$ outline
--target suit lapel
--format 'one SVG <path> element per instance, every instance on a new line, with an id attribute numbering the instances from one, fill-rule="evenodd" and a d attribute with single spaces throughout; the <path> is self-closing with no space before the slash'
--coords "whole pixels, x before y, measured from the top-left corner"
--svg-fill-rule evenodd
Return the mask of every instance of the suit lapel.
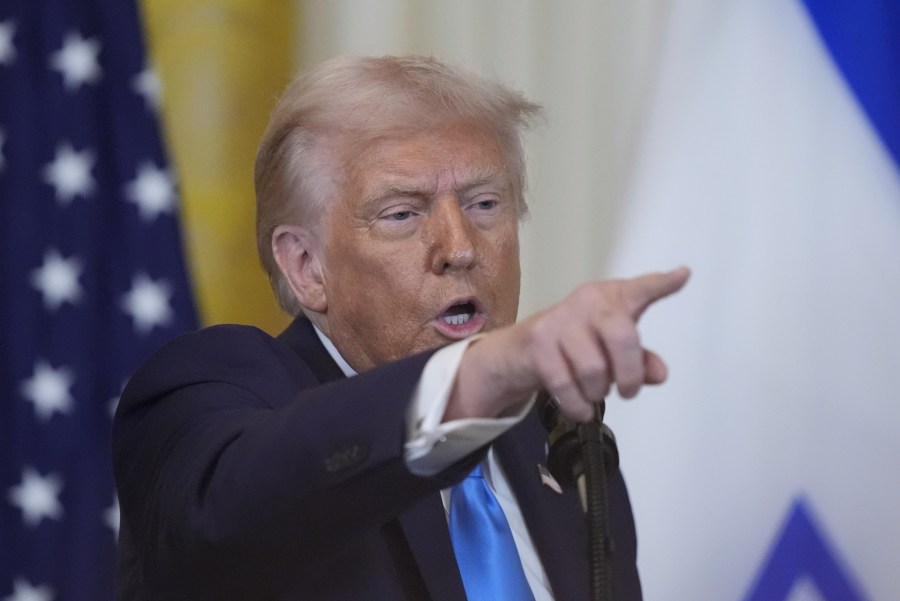
<path id="1" fill-rule="evenodd" d="M 322 384 L 345 377 L 340 368 L 327 351 L 316 333 L 312 324 L 307 318 L 299 316 L 277 338 L 302 358 L 302 364 L 312 371 L 317 380 Z M 300 366 L 294 362 L 289 368 L 293 374 Z"/>
<path id="2" fill-rule="evenodd" d="M 458 570 L 449 534 L 446 515 L 440 495 L 435 494 L 414 506 L 399 516 L 399 521 L 405 534 L 412 554 L 424 581 L 430 597 L 434 601 L 465 601 L 466 596 Z"/>
<path id="3" fill-rule="evenodd" d="M 439 494 L 434 494 L 401 514 L 398 520 L 413 560 L 432 601 L 465 601 L 466 597 L 458 570 L 450 539 L 445 512 Z M 304 317 L 298 317 L 278 338 L 296 353 L 322 384 L 345 377 L 340 368 L 328 353 L 315 331 L 310 321 Z M 401 558 L 397 558 L 402 564 L 407 563 Z M 391 551 L 396 555 L 399 549 Z"/>
<path id="4" fill-rule="evenodd" d="M 533 411 L 522 422 L 495 441 L 494 448 L 518 502 L 540 559 L 549 579 L 556 601 L 589 599 L 590 593 L 590 581 L 585 519 L 575 490 L 567 490 L 561 495 L 541 483 L 538 465 L 546 465 L 546 434 Z"/>

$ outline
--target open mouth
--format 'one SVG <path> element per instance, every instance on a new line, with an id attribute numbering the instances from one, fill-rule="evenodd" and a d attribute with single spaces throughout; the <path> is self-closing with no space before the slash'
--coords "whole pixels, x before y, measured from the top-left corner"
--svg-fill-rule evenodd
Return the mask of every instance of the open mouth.
<path id="1" fill-rule="evenodd" d="M 449 325 L 462 325 L 467 323 L 473 317 L 476 312 L 476 306 L 471 302 L 466 302 L 453 305 L 446 310 L 440 317 L 443 322 Z"/>

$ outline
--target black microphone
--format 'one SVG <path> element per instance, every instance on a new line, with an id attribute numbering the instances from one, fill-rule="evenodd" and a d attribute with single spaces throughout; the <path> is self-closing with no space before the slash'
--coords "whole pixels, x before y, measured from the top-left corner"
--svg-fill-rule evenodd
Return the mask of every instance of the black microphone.
<path id="1" fill-rule="evenodd" d="M 594 441 L 600 441 L 602 448 L 606 475 L 612 474 L 618 466 L 619 456 L 614 434 L 603 422 L 605 411 L 605 402 L 602 398 L 594 404 L 594 416 L 589 422 L 583 423 L 572 421 L 560 412 L 558 399 L 541 389 L 536 400 L 540 419 L 548 433 L 548 469 L 557 481 L 568 486 L 575 486 L 578 480 L 585 472 L 584 447 Z"/>
<path id="2" fill-rule="evenodd" d="M 540 417 L 548 433 L 548 468 L 553 476 L 564 485 L 577 487 L 585 514 L 588 532 L 591 598 L 595 601 L 610 601 L 613 597 L 611 567 L 616 545 L 611 532 L 608 486 L 607 479 L 618 467 L 619 457 L 613 433 L 603 422 L 606 402 L 602 399 L 594 404 L 594 413 L 590 422 L 576 423 L 562 415 L 557 398 L 542 390 L 537 399 Z"/>

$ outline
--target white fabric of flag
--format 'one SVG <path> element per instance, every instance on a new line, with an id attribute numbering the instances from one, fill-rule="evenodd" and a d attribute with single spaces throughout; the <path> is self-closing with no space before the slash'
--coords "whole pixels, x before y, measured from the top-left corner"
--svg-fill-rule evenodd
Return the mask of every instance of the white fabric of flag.
<path id="1" fill-rule="evenodd" d="M 643 320 L 644 342 L 669 360 L 672 380 L 664 387 L 645 391 L 634 404 L 609 403 L 608 421 L 616 431 L 639 530 L 639 561 L 646 598 L 667 600 L 850 601 L 900 599 L 900 469 L 900 120 L 900 103 L 887 110 L 871 99 L 885 86 L 883 98 L 899 98 L 900 69 L 873 72 L 880 65 L 899 67 L 900 8 L 888 2 L 843 3 L 812 0 L 690 0 L 669 4 L 657 81 L 631 188 L 622 217 L 610 272 L 623 276 L 688 264 L 694 277 L 679 296 L 651 309 Z M 847 62 L 842 51 L 872 50 Z"/>

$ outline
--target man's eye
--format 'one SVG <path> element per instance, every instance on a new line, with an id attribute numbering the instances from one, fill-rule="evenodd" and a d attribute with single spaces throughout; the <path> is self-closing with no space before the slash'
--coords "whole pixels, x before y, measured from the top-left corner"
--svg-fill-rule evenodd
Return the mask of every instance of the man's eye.
<path id="1" fill-rule="evenodd" d="M 398 211 L 387 215 L 386 218 L 390 220 L 401 221 L 409 219 L 412 215 L 412 211 Z"/>
<path id="2" fill-rule="evenodd" d="M 488 199 L 479 201 L 474 205 L 479 209 L 482 210 L 489 210 L 495 208 L 500 202 L 495 199 Z"/>

